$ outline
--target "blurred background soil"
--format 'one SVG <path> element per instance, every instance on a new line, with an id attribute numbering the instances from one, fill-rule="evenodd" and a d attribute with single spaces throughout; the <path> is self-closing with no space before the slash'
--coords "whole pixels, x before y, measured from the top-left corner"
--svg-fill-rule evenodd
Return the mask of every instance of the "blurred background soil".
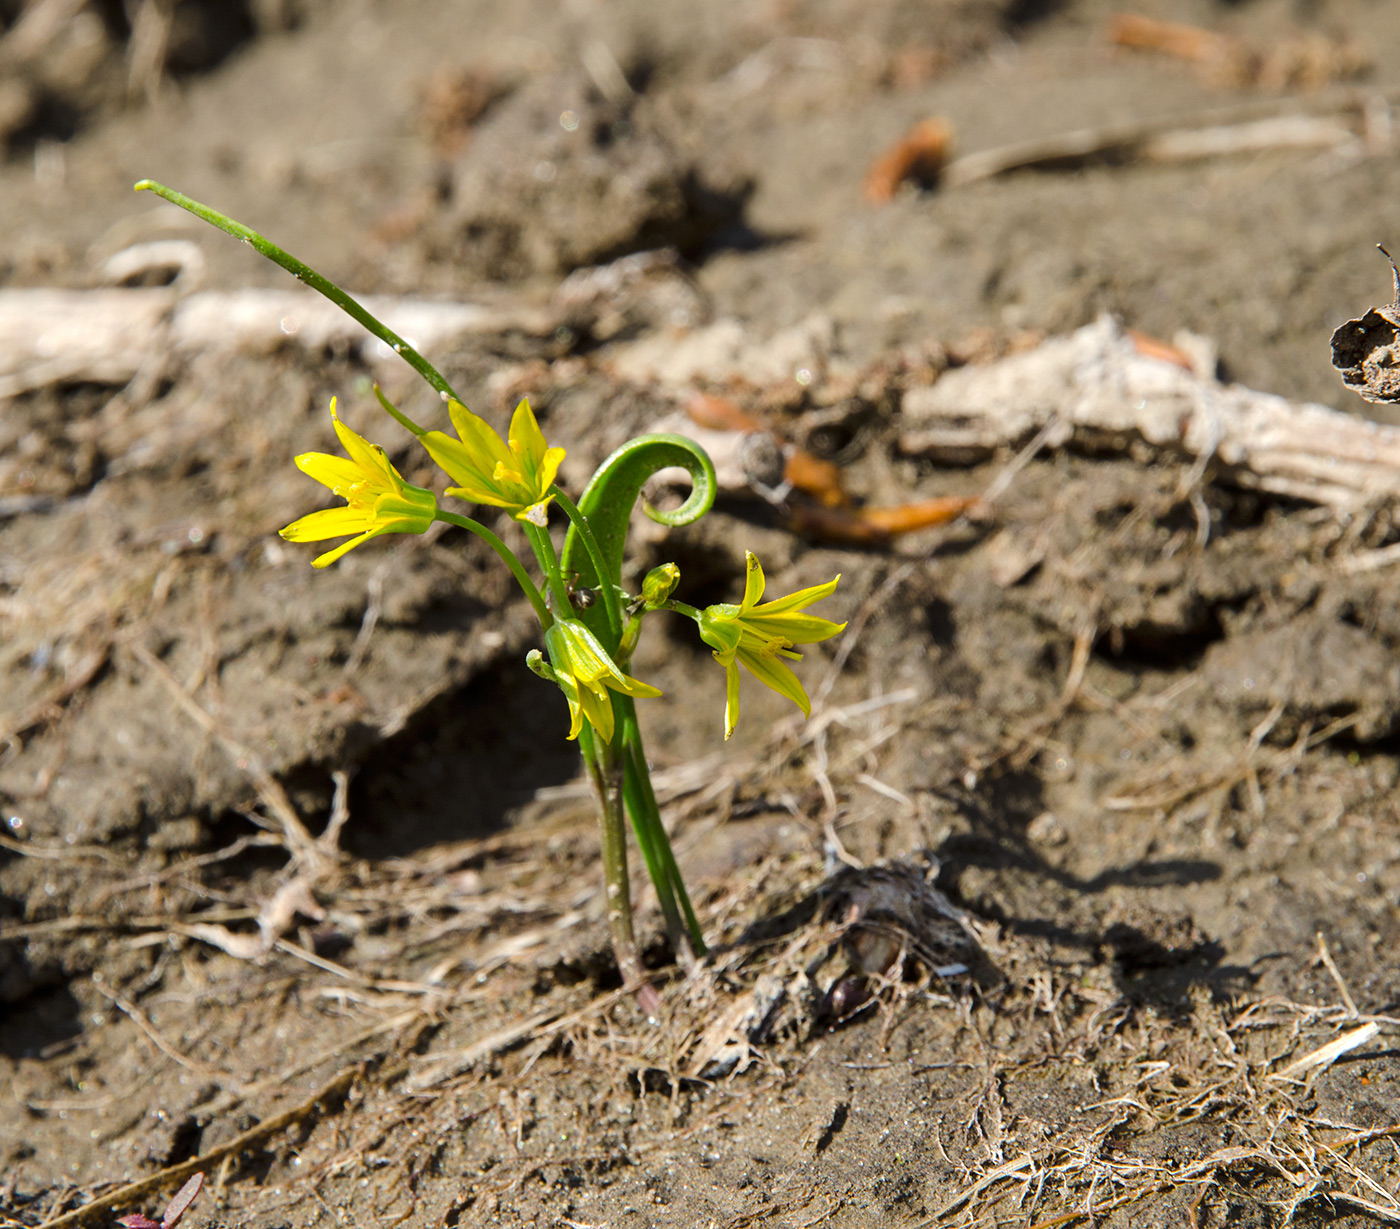
<path id="1" fill-rule="evenodd" d="M 1400 243 L 1400 8 L 1383 0 L 1143 0 L 1131 11 L 1097 0 L 446 1 L 0 0 L 0 477 L 0 1211 L 9 1225 L 160 1209 L 187 1171 L 207 1179 L 184 1224 L 790 1225 L 1314 1223 L 1399 1217 L 1400 1003 L 1400 651 L 1389 500 L 1341 508 L 1254 490 L 1234 472 L 1119 440 L 1089 447 L 922 452 L 901 433 L 907 394 L 1111 315 L 1246 387 L 1395 424 L 1396 412 L 1348 393 L 1328 361 L 1331 330 L 1392 294 L 1375 242 Z M 496 425 L 528 394 L 576 492 L 611 448 L 709 394 L 808 454 L 860 506 L 978 496 L 1005 475 L 996 503 L 949 524 L 857 543 L 738 491 L 692 528 L 638 533 L 631 573 L 674 559 L 690 603 L 736 599 L 746 548 L 761 556 L 774 594 L 843 574 L 825 613 L 852 626 L 799 667 L 815 702 L 811 724 L 746 684 L 739 736 L 722 742 L 723 672 L 680 628 L 649 629 L 634 670 L 668 692 L 642 712 L 668 823 L 715 955 L 680 969 L 638 879 L 642 925 L 664 1007 L 653 1020 L 618 991 L 606 941 L 594 824 L 559 696 L 523 668 L 534 623 L 491 553 L 449 534 L 371 543 L 324 573 L 274 531 L 320 503 L 291 457 L 333 445 L 327 405 L 385 446 L 410 481 L 432 482 L 431 468 L 373 403 L 373 380 L 417 419 L 441 422 L 437 396 L 355 333 L 241 290 L 292 290 L 288 277 L 241 245 L 130 186 L 150 176 L 251 224 L 354 293 L 470 305 L 427 354 Z M 1183 155 L 1180 133 L 1233 133 Z"/>

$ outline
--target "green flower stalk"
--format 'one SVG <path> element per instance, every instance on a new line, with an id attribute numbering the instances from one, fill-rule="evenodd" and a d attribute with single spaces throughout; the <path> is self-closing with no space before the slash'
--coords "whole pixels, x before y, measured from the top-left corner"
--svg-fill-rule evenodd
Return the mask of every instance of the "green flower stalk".
<path id="1" fill-rule="evenodd" d="M 517 552 L 485 524 L 442 506 L 432 491 L 406 483 L 382 450 L 341 423 L 332 404 L 332 422 L 347 456 L 312 452 L 297 457 L 298 467 L 346 501 L 345 506 L 310 513 L 280 531 L 288 541 L 315 541 L 354 535 L 313 561 L 324 568 L 372 537 L 423 532 L 437 520 L 465 529 L 485 541 L 513 574 L 537 614 L 549 660 L 532 649 L 526 665 L 562 690 L 570 715 L 569 738 L 577 740 L 598 806 L 608 925 L 621 974 L 648 1012 L 658 1001 L 646 979 L 633 930 L 626 833 L 628 819 L 653 883 L 676 956 L 703 955 L 706 947 L 653 792 L 635 702 L 662 692 L 625 672 L 647 616 L 665 609 L 691 618 L 727 673 L 726 739 L 737 723 L 739 665 L 809 713 L 807 693 L 787 663 L 802 657 L 793 647 L 829 639 L 845 626 L 803 612 L 833 591 L 839 579 L 763 604 L 764 576 L 756 558 L 750 553 L 743 601 L 697 610 L 674 598 L 681 574 L 673 562 L 651 569 L 634 596 L 621 581 L 631 513 L 649 479 L 663 468 L 684 467 L 692 478 L 692 492 L 680 508 L 666 512 L 642 503 L 647 516 L 666 526 L 688 525 L 711 509 L 716 487 L 713 464 L 697 443 L 676 435 L 647 435 L 630 440 L 604 461 L 576 503 L 556 484 L 564 449 L 549 446 L 527 401 L 516 407 L 506 438 L 467 408 L 433 365 L 348 294 L 253 230 L 157 183 L 137 184 L 241 239 L 335 303 L 404 358 L 442 396 L 455 435 L 418 426 L 375 390 L 381 408 L 416 437 L 449 479 L 446 496 L 504 510 L 517 524 L 537 568 L 538 584 Z M 560 552 L 548 524 L 552 507 L 569 520 Z"/>

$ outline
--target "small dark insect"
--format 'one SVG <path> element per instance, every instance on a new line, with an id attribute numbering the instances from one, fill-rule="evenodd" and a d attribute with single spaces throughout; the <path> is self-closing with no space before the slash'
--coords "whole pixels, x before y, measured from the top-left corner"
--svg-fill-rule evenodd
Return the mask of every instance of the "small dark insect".
<path id="1" fill-rule="evenodd" d="M 595 590 L 578 585 L 578 576 L 576 574 L 566 582 L 566 592 L 573 606 L 580 610 L 590 609 L 598 599 Z"/>
<path id="2" fill-rule="evenodd" d="M 1331 341 L 1333 366 L 1338 369 L 1345 384 L 1366 400 L 1377 403 L 1400 402 L 1400 271 L 1386 249 L 1378 244 L 1379 249 L 1391 263 L 1395 297 L 1390 304 L 1368 310 L 1362 317 L 1347 321 L 1334 332 Z"/>
<path id="3" fill-rule="evenodd" d="M 155 1221 L 139 1212 L 118 1218 L 117 1223 L 128 1229 L 174 1229 L 200 1192 L 204 1177 L 203 1173 L 195 1173 L 180 1189 L 167 1206 L 160 1221 Z"/>

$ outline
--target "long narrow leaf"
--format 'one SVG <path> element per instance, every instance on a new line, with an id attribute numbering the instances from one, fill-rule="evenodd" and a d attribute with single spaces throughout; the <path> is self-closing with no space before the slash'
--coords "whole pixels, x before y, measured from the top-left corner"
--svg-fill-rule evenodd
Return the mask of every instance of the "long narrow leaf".
<path id="1" fill-rule="evenodd" d="M 403 338 L 382 323 L 349 294 L 256 231 L 197 201 L 153 180 L 143 179 L 134 186 L 137 191 L 150 191 L 231 235 L 243 241 L 343 310 L 406 361 L 435 389 L 456 400 L 461 400 L 442 375 Z"/>

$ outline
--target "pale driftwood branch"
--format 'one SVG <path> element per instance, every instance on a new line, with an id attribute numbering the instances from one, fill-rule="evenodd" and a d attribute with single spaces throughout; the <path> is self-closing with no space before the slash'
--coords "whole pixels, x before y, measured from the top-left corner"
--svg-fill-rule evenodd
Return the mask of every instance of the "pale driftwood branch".
<path id="1" fill-rule="evenodd" d="M 291 340 L 309 349 L 359 345 L 368 361 L 396 359 L 394 353 L 334 305 L 312 292 L 292 289 L 197 293 L 182 300 L 174 314 L 171 339 L 177 349 L 189 351 L 225 347 L 254 351 L 275 349 Z M 538 334 L 551 332 L 558 322 L 553 314 L 539 309 L 494 307 L 477 304 L 367 295 L 360 300 L 369 311 L 421 350 L 433 351 L 466 336 L 517 330 Z"/>
<path id="2" fill-rule="evenodd" d="M 0 399 L 58 383 L 87 382 L 117 386 L 127 383 L 152 355 L 224 349 L 263 354 L 288 344 L 312 350 L 358 347 L 364 360 L 373 364 L 399 361 L 390 350 L 337 308 L 307 289 L 212 291 L 181 295 L 173 288 L 108 288 L 92 290 L 16 289 L 0 291 Z M 516 330 L 547 335 L 558 323 L 556 313 L 546 309 L 368 296 L 364 306 L 429 355 L 467 336 Z"/>
<path id="3" fill-rule="evenodd" d="M 959 187 L 1015 171 L 1070 169 L 1092 161 L 1172 163 L 1283 149 L 1363 150 L 1366 131 L 1337 116 L 1281 115 L 1247 122 L 1160 130 L 1160 124 L 1079 129 L 972 153 L 951 161 L 938 176 L 941 187 Z"/>
<path id="4" fill-rule="evenodd" d="M 932 387 L 908 391 L 903 401 L 900 446 L 906 453 L 967 462 L 1022 443 L 1055 419 L 1049 445 L 1126 451 L 1145 444 L 1159 451 L 1201 461 L 1215 460 L 1242 485 L 1339 508 L 1400 495 L 1400 430 L 1314 404 L 1297 404 L 1279 396 L 1230 385 L 1143 352 L 1117 321 L 1106 317 L 1067 336 L 1049 340 L 1033 350 L 984 366 L 947 371 Z"/>
<path id="5" fill-rule="evenodd" d="M 1234 386 L 1143 352 L 1119 323 L 1107 319 L 990 365 L 949 370 L 932 386 L 905 394 L 899 443 L 905 453 L 963 462 L 1021 445 L 1049 426 L 1047 445 L 1126 449 L 1142 445 L 1225 468 L 1240 484 L 1337 508 L 1400 495 L 1400 430 L 1326 408 Z M 0 290 L 0 399 L 62 381 L 124 385 L 155 355 L 196 353 L 217 348 L 264 354 L 287 344 L 306 348 L 353 347 L 373 366 L 399 359 L 336 308 L 307 290 L 253 290 L 180 294 L 174 289 Z M 608 368 L 619 379 L 681 390 L 738 369 L 776 379 L 804 366 L 820 374 L 832 343 L 828 322 L 819 318 L 764 342 L 727 320 L 678 339 L 645 337 L 619 351 Z M 365 305 L 430 355 L 468 336 L 512 330 L 546 336 L 558 321 L 549 309 L 371 297 Z M 676 422 L 673 426 L 695 435 L 699 429 Z M 723 454 L 724 440 L 705 440 Z"/>
<path id="6" fill-rule="evenodd" d="M 121 386 L 133 377 L 154 345 L 162 344 L 175 299 L 175 292 L 165 289 L 105 289 L 86 291 L 37 289 L 0 291 L 0 398 L 57 383 L 78 381 Z"/>
<path id="7" fill-rule="evenodd" d="M 1091 162 L 1178 162 L 1276 149 L 1305 148 L 1381 152 L 1388 148 L 1389 106 L 1400 100 L 1400 90 L 1364 92 L 1348 88 L 1311 99 L 1259 102 L 1206 112 L 1126 124 L 1096 126 L 1035 137 L 954 158 L 942 169 L 938 180 L 941 188 L 959 187 L 1015 171 L 1069 169 Z"/>

